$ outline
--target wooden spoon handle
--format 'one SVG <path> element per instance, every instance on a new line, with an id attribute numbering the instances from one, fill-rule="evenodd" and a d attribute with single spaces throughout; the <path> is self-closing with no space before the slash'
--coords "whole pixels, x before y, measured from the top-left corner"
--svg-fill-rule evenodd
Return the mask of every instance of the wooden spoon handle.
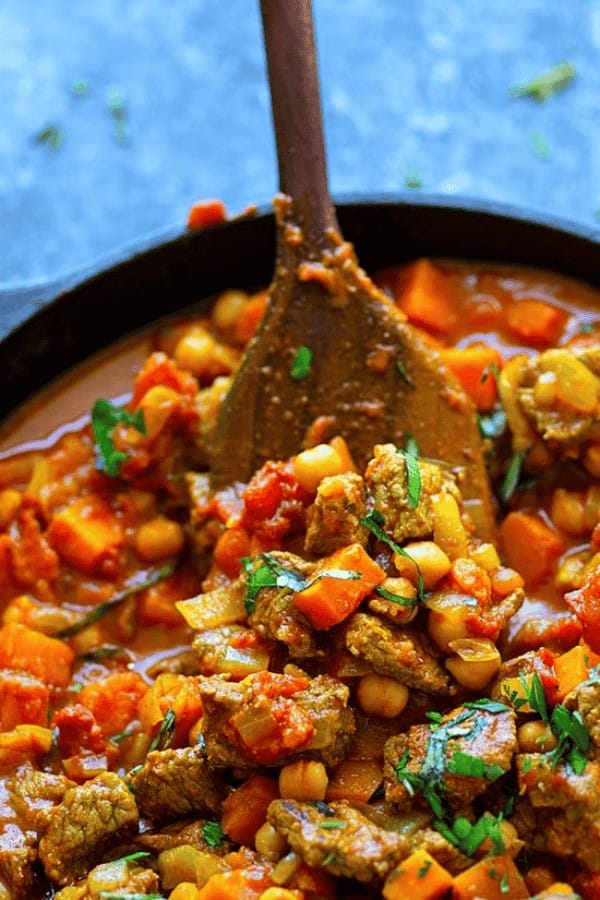
<path id="1" fill-rule="evenodd" d="M 261 10 L 279 167 L 279 185 L 282 192 L 292 197 L 296 214 L 308 232 L 307 237 L 320 244 L 320 238 L 331 228 L 338 228 L 333 204 L 329 193 L 311 0 L 261 0 Z"/>

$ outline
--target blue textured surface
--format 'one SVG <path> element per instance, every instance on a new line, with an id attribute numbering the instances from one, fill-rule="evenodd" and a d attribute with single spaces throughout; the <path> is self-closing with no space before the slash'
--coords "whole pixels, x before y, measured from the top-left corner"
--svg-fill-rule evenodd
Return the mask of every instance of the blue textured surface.
<path id="1" fill-rule="evenodd" d="M 0 8 L 0 91 L 3 121 L 0 136 L 0 286 L 49 279 L 94 263 L 99 257 L 155 232 L 182 226 L 191 203 L 203 197 L 222 197 L 232 215 L 253 203 L 268 204 L 278 186 L 257 1 L 159 0 L 4 0 Z M 597 228 L 600 205 L 600 0 L 449 0 L 343 0 L 314 0 L 330 177 L 333 194 L 404 191 L 407 172 L 418 172 L 424 191 L 502 201 Z M 509 97 L 510 87 L 565 60 L 573 62 L 578 74 L 572 84 L 545 103 Z M 124 97 L 127 141 L 120 141 L 107 101 L 112 90 Z M 33 135 L 53 123 L 64 133 L 64 144 L 54 152 Z M 72 87 L 79 78 L 88 81 L 89 92 L 77 97 Z M 532 134 L 546 145 L 548 156 L 541 159 L 532 144 Z"/>

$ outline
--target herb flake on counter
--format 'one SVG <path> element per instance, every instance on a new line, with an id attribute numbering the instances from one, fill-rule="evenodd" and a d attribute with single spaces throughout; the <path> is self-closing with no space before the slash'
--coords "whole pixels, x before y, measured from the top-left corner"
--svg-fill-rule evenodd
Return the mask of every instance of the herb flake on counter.
<path id="1" fill-rule="evenodd" d="M 79 97 L 85 96 L 89 93 L 90 89 L 90 85 L 88 80 L 84 78 L 77 78 L 72 82 L 71 90 L 74 96 Z"/>
<path id="2" fill-rule="evenodd" d="M 65 142 L 66 135 L 63 129 L 59 126 L 55 124 L 50 124 L 37 132 L 33 137 L 34 142 L 45 145 L 50 151 L 57 152 Z"/>
<path id="3" fill-rule="evenodd" d="M 146 433 L 145 424 L 142 409 L 132 414 L 121 406 L 116 405 L 105 399 L 98 399 L 94 404 L 91 414 L 91 421 L 98 452 L 98 468 L 113 478 L 119 475 L 121 465 L 129 456 L 125 453 L 115 449 L 113 441 L 113 432 L 118 423 L 133 427 L 142 434 Z"/>
<path id="4" fill-rule="evenodd" d="M 577 75 L 576 67 L 571 62 L 562 62 L 538 76 L 513 86 L 510 90 L 510 95 L 515 98 L 530 96 L 539 102 L 544 102 L 557 92 L 563 89 L 571 83 Z"/>
<path id="5" fill-rule="evenodd" d="M 549 145 L 542 133 L 536 130 L 532 130 L 529 134 L 529 144 L 534 154 L 540 159 L 545 160 L 549 159 L 551 154 Z"/>
<path id="6" fill-rule="evenodd" d="M 297 381 L 305 379 L 309 376 L 311 369 L 313 355 L 311 349 L 305 346 L 298 347 L 290 372 L 291 378 Z"/>
<path id="7" fill-rule="evenodd" d="M 126 109 L 124 96 L 118 88 L 112 88 L 107 95 L 107 106 L 113 120 L 115 131 L 115 136 L 118 143 L 125 144 L 129 142 L 129 134 L 126 125 Z"/>
<path id="8" fill-rule="evenodd" d="M 404 186 L 408 189 L 421 189 L 423 186 L 423 181 L 419 173 L 414 169 L 410 168 L 405 171 L 404 178 Z"/>

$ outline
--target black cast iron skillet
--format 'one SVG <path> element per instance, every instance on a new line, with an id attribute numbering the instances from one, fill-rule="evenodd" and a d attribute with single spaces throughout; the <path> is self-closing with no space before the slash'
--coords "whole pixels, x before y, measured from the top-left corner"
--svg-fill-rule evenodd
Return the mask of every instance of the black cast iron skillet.
<path id="1" fill-rule="evenodd" d="M 20 324 L 0 336 L 0 367 L 2 382 L 0 393 L 0 420 L 56 377 L 115 340 L 169 314 L 198 303 L 227 288 L 260 288 L 271 280 L 275 255 L 274 219 L 270 211 L 261 211 L 254 216 L 237 219 L 211 228 L 170 237 L 91 272 L 42 287 L 0 291 L 0 317 Z M 506 206 L 426 196 L 415 198 L 382 197 L 352 199 L 335 203 L 342 232 L 355 246 L 362 266 L 371 273 L 384 266 L 401 263 L 425 255 L 522 264 L 545 268 L 600 286 L 600 245 L 598 234 L 559 219 L 535 217 Z"/>

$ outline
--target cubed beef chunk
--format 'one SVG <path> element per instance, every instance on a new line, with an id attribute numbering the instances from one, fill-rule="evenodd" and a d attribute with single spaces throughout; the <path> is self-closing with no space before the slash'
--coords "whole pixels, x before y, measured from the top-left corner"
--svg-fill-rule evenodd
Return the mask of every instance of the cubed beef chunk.
<path id="1" fill-rule="evenodd" d="M 109 847 L 118 841 L 123 840 L 138 827 L 138 811 L 134 797 L 123 780 L 116 773 L 106 772 L 83 784 L 68 788 L 60 804 L 50 810 L 48 817 L 48 827 L 39 844 L 39 856 L 48 878 L 60 885 L 69 884 L 84 876 L 102 857 Z"/>
<path id="2" fill-rule="evenodd" d="M 314 656 L 317 652 L 316 641 L 314 631 L 304 616 L 293 602 L 294 592 L 288 587 L 264 587 L 257 593 L 253 611 L 249 618 L 249 624 L 263 637 L 282 642 L 287 648 L 291 658 L 300 659 Z M 276 564 L 297 574 L 300 579 L 309 577 L 315 568 L 313 564 L 292 553 L 272 551 L 269 556 Z"/>
<path id="3" fill-rule="evenodd" d="M 410 687 L 429 694 L 448 695 L 455 692 L 455 687 L 448 673 L 444 668 L 427 639 L 421 631 L 411 626 L 396 626 L 376 616 L 365 613 L 356 613 L 350 618 L 344 631 L 345 647 L 355 656 L 368 662 L 377 673 L 391 676 Z"/>
<path id="4" fill-rule="evenodd" d="M 171 821 L 176 818 L 216 813 L 225 795 L 222 777 L 210 766 L 203 749 L 197 746 L 153 751 L 148 754 L 142 767 L 130 774 L 128 781 L 141 814 L 154 821 Z"/>
<path id="5" fill-rule="evenodd" d="M 434 520 L 432 502 L 432 497 L 442 493 L 450 493 L 460 504 L 461 495 L 452 474 L 436 464 L 425 460 L 418 460 L 421 483 L 420 495 L 418 505 L 414 508 L 409 500 L 408 478 L 405 458 L 394 444 L 385 444 L 374 447 L 374 455 L 368 464 L 365 473 L 365 482 L 376 511 L 383 516 L 386 532 L 392 536 L 395 541 L 400 543 L 408 539 L 421 539 L 432 535 Z"/>
<path id="6" fill-rule="evenodd" d="M 489 711 L 483 706 L 476 704 L 470 707 L 460 706 L 431 724 L 420 724 L 413 726 L 405 733 L 389 738 L 384 749 L 384 782 L 386 799 L 403 807 L 410 807 L 414 796 L 422 797 L 431 790 L 457 808 L 469 803 L 486 791 L 491 783 L 509 771 L 517 745 L 515 715 L 513 710 Z"/>
<path id="7" fill-rule="evenodd" d="M 325 477 L 319 485 L 314 503 L 307 509 L 307 529 L 304 546 L 307 552 L 319 555 L 328 555 L 340 548 L 356 542 L 366 547 L 369 531 L 360 521 L 367 511 L 365 482 L 362 477 L 354 472 L 345 474 Z"/>
<path id="8" fill-rule="evenodd" d="M 343 758 L 355 732 L 354 714 L 347 707 L 349 689 L 336 679 L 324 674 L 311 679 L 303 674 L 277 674 L 263 671 L 234 685 L 219 676 L 205 679 L 200 686 L 203 708 L 203 732 L 207 753 L 215 766 L 280 765 L 300 756 L 320 759 L 327 765 L 334 765 Z"/>
<path id="9" fill-rule="evenodd" d="M 207 851 L 220 857 L 225 855 L 233 850 L 236 845 L 224 835 L 216 847 L 213 842 L 208 843 L 206 839 L 206 826 L 208 819 L 198 819 L 191 821 L 179 821 L 169 823 L 158 831 L 149 831 L 139 835 L 136 840 L 137 845 L 157 855 L 166 850 L 181 846 L 190 846 L 203 851 Z"/>
<path id="10" fill-rule="evenodd" d="M 577 710 L 581 715 L 589 734 L 592 746 L 590 752 L 591 758 L 600 759 L 600 682 L 595 678 L 590 678 L 581 684 L 565 698 L 564 705 L 571 709 Z"/>
<path id="11" fill-rule="evenodd" d="M 600 764 L 594 761 L 588 761 L 581 775 L 576 774 L 570 766 L 562 763 L 555 765 L 549 757 L 542 754 L 519 754 L 517 760 L 519 790 L 534 816 L 533 823 L 526 810 L 521 812 L 523 819 L 530 827 L 523 828 L 522 837 L 535 850 L 551 853 L 562 859 L 574 859 L 593 872 L 600 872 Z"/>
<path id="12" fill-rule="evenodd" d="M 410 851 L 410 843 L 406 836 L 383 829 L 345 801 L 335 802 L 328 804 L 300 802 L 287 799 L 273 801 L 269 806 L 268 821 L 288 842 L 290 846 L 309 866 L 322 867 L 334 875 L 352 878 L 364 883 L 376 882 L 386 876 Z"/>
<path id="13" fill-rule="evenodd" d="M 35 877 L 35 866 L 38 856 L 36 846 L 37 839 L 35 833 L 31 832 L 24 833 L 15 823 L 6 823 L 0 833 L 0 878 L 10 891 L 10 896 L 16 898 L 29 896 Z"/>

